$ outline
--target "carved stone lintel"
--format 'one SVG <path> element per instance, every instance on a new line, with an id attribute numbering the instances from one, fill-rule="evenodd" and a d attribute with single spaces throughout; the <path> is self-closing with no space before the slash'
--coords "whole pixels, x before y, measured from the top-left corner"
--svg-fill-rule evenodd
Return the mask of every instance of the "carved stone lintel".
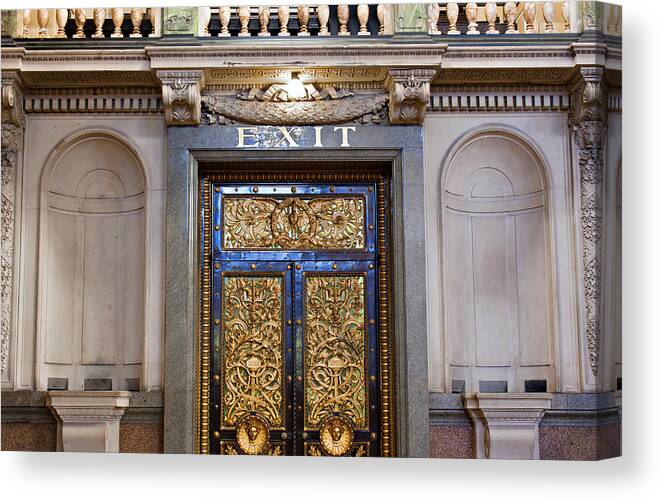
<path id="1" fill-rule="evenodd" d="M 430 83 L 435 74 L 435 69 L 390 69 L 385 83 L 389 93 L 389 118 L 391 124 L 419 124 L 423 122 L 430 95 Z"/>
<path id="2" fill-rule="evenodd" d="M 157 76 L 162 83 L 164 113 L 167 125 L 181 126 L 188 125 L 199 125 L 200 121 L 201 98 L 200 94 L 204 76 L 203 71 L 158 71 Z"/>
<path id="3" fill-rule="evenodd" d="M 580 79 L 573 88 L 571 100 L 570 123 L 573 129 L 574 141 L 577 148 L 578 164 L 580 171 L 580 196 L 582 243 L 583 281 L 585 325 L 586 342 L 591 373 L 596 376 L 598 372 L 599 363 L 601 328 L 601 292 L 603 221 L 603 145 L 607 123 L 607 92 L 603 77 L 603 67 L 586 67 L 581 69 Z"/>

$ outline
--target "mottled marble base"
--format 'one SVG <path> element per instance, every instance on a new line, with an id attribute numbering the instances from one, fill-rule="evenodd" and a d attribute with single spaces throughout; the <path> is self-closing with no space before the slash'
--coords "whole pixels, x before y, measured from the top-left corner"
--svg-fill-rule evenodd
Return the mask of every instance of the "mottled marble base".
<path id="1" fill-rule="evenodd" d="M 26 451 L 55 452 L 57 445 L 57 425 L 54 421 L 52 424 L 42 423 L 18 422 L 13 422 L 9 423 L 2 423 L 1 434 L 1 442 L 0 446 L 2 451 Z"/>
<path id="2" fill-rule="evenodd" d="M 122 423 L 120 426 L 120 442 L 119 444 L 121 453 L 163 453 L 163 427 L 162 423 Z"/>
<path id="3" fill-rule="evenodd" d="M 609 424 L 594 427 L 584 426 L 540 426 L 539 432 L 540 446 L 540 459 L 547 460 L 601 460 L 621 456 L 620 424 Z"/>
<path id="4" fill-rule="evenodd" d="M 430 426 L 430 458 L 444 458 L 467 459 L 474 458 L 473 429 L 469 426 Z"/>

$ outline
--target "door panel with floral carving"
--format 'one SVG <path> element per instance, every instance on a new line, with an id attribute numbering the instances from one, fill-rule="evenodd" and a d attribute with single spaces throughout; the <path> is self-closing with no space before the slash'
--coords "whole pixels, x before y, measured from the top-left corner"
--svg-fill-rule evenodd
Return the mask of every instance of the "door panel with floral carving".
<path id="1" fill-rule="evenodd" d="M 338 456 L 379 456 L 381 452 L 379 325 L 377 291 L 376 204 L 375 183 L 338 186 L 291 184 L 223 184 L 213 186 L 210 249 L 212 261 L 211 349 L 210 452 L 224 454 L 317 455 Z"/>

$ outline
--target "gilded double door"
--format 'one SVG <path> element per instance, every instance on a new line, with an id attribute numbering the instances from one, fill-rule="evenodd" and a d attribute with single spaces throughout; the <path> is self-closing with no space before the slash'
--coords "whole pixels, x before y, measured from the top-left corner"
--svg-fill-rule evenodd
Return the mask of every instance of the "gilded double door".
<path id="1" fill-rule="evenodd" d="M 224 454 L 380 456 L 380 390 L 377 267 L 375 184 L 330 185 L 290 183 L 270 184 L 218 184 L 213 189 L 212 303 L 211 307 L 214 381 L 211 393 L 211 452 Z"/>

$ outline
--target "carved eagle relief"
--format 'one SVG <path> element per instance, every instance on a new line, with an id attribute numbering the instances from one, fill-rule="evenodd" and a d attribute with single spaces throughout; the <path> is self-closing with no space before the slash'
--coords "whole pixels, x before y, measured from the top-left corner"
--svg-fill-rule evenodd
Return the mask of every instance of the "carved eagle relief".
<path id="1" fill-rule="evenodd" d="M 355 94 L 347 90 L 328 87 L 318 90 L 311 84 L 302 85 L 299 93 L 293 94 L 287 84 L 273 84 L 265 90 L 258 88 L 244 89 L 235 96 L 216 93 L 202 95 L 202 111 L 207 124 L 225 124 L 232 122 L 260 125 L 318 125 L 337 124 L 355 121 L 366 123 L 382 123 L 386 119 L 388 94 Z"/>

